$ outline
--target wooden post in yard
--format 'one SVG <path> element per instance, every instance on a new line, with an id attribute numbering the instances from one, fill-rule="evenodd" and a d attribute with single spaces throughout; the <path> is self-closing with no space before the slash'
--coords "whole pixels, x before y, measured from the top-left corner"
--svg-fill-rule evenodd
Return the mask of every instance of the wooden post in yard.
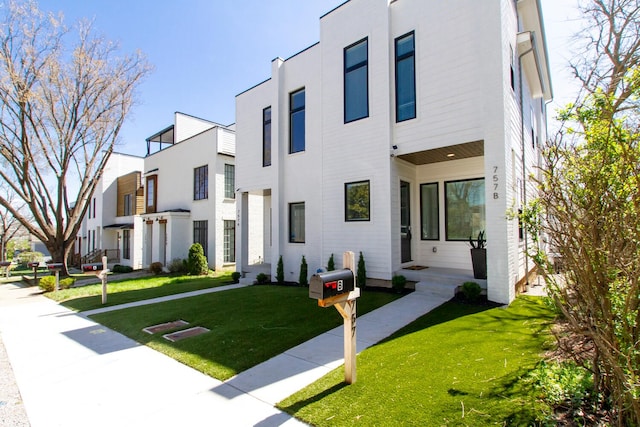
<path id="1" fill-rule="evenodd" d="M 352 384 L 356 382 L 357 375 L 356 374 L 356 299 L 352 299 L 336 304 L 335 307 L 342 316 L 344 320 L 344 351 L 345 373 L 345 383 Z M 355 274 L 355 254 L 351 251 L 343 253 L 343 267 L 351 270 Z"/>
<path id="2" fill-rule="evenodd" d="M 107 275 L 108 271 L 107 266 L 107 257 L 103 255 L 102 260 L 103 268 L 102 272 L 97 276 L 101 278 L 102 284 L 102 305 L 106 304 L 107 300 Z"/>

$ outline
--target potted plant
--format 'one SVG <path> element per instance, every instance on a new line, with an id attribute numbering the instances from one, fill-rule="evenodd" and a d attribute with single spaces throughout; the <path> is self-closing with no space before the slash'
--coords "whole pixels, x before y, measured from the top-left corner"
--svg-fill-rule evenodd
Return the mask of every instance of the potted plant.
<path id="1" fill-rule="evenodd" d="M 484 231 L 480 231 L 477 238 L 469 237 L 469 242 L 471 246 L 471 255 L 474 274 L 474 278 L 479 279 L 487 279 L 486 247 L 486 242 L 485 235 Z"/>

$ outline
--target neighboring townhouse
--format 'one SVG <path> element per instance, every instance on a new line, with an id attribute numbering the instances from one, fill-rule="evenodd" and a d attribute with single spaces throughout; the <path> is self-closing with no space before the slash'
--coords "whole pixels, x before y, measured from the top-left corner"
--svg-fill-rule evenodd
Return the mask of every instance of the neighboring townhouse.
<path id="1" fill-rule="evenodd" d="M 74 250 L 74 264 L 78 264 L 96 261 L 107 255 L 109 264 L 121 264 L 137 269 L 142 268 L 142 248 L 141 244 L 142 230 L 142 221 L 139 215 L 144 212 L 144 203 L 142 183 L 142 170 L 144 166 L 144 161 L 142 157 L 113 152 L 106 165 L 101 178 L 90 200 Z"/>
<path id="2" fill-rule="evenodd" d="M 202 245 L 210 267 L 217 270 L 235 267 L 235 243 L 236 221 L 235 194 L 235 132 L 233 126 L 226 126 L 184 114 L 176 111 L 174 124 L 147 138 L 147 155 L 144 160 L 144 174 L 143 183 L 145 187 L 142 242 L 143 252 L 142 266 L 147 267 L 155 261 L 167 266 L 175 259 L 186 259 L 191 245 L 196 242 Z"/>
<path id="3" fill-rule="evenodd" d="M 278 258 L 283 256 L 285 280 L 297 281 L 301 257 L 305 256 L 311 273 L 324 268 L 333 252 L 339 268 L 343 251 L 363 252 L 368 278 L 389 281 L 393 275 L 424 268 L 471 275 L 469 238 L 485 230 L 487 238 L 487 290 L 490 301 L 510 303 L 534 266 L 525 255 L 525 247 L 532 244 L 529 236 L 520 229 L 516 213 L 536 193 L 530 175 L 537 173 L 541 145 L 546 138 L 546 103 L 553 99 L 540 0 L 349 0 L 320 18 L 320 42 L 285 60 L 274 58 L 269 79 L 236 96 L 237 169 L 236 173 L 238 225 L 237 271 L 247 272 L 261 264 L 275 277 Z"/>

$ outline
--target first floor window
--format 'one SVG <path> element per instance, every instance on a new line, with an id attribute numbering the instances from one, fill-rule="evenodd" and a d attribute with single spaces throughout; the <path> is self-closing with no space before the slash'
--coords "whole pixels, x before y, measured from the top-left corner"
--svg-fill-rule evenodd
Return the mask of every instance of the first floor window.
<path id="1" fill-rule="evenodd" d="M 421 223 L 421 240 L 439 240 L 439 208 L 438 183 L 430 183 L 420 185 Z"/>
<path id="2" fill-rule="evenodd" d="M 224 249 L 223 261 L 226 263 L 231 263 L 235 262 L 235 220 L 224 220 L 224 243 L 223 241 Z"/>
<path id="3" fill-rule="evenodd" d="M 300 202 L 298 203 L 289 203 L 289 242 L 294 243 L 305 243 L 305 202 Z"/>
<path id="4" fill-rule="evenodd" d="M 125 259 L 129 260 L 130 258 L 130 230 L 123 230 L 122 252 L 122 256 L 124 260 Z"/>
<path id="5" fill-rule="evenodd" d="M 205 257 L 208 257 L 208 220 L 202 220 L 198 221 L 193 221 L 193 243 L 200 243 L 203 249 Z"/>
<path id="6" fill-rule="evenodd" d="M 370 221 L 370 183 L 368 180 L 359 182 L 347 183 L 345 185 L 345 221 Z"/>
<path id="7" fill-rule="evenodd" d="M 485 204 L 485 183 L 484 178 L 476 179 L 445 182 L 445 205 L 446 227 L 446 240 L 453 240 L 466 241 L 471 237 L 476 237 L 480 231 L 484 231 L 486 227 Z"/>

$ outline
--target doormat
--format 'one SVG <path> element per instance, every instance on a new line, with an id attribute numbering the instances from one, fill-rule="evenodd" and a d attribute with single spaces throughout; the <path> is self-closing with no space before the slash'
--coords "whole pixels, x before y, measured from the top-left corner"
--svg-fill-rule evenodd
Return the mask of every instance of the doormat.
<path id="1" fill-rule="evenodd" d="M 426 266 L 414 265 L 416 266 L 412 266 L 404 268 L 404 269 L 409 270 L 421 270 L 429 268 Z"/>
<path id="2" fill-rule="evenodd" d="M 195 336 L 209 332 L 209 329 L 202 327 L 199 326 L 195 327 L 176 332 L 169 334 L 163 335 L 164 338 L 172 342 L 175 342 L 187 338 Z"/>
<path id="3" fill-rule="evenodd" d="M 150 334 L 154 334 L 159 332 L 163 332 L 171 329 L 175 329 L 184 326 L 188 325 L 189 323 L 183 320 L 177 320 L 175 321 L 169 322 L 151 326 L 143 329 L 143 331 Z"/>

